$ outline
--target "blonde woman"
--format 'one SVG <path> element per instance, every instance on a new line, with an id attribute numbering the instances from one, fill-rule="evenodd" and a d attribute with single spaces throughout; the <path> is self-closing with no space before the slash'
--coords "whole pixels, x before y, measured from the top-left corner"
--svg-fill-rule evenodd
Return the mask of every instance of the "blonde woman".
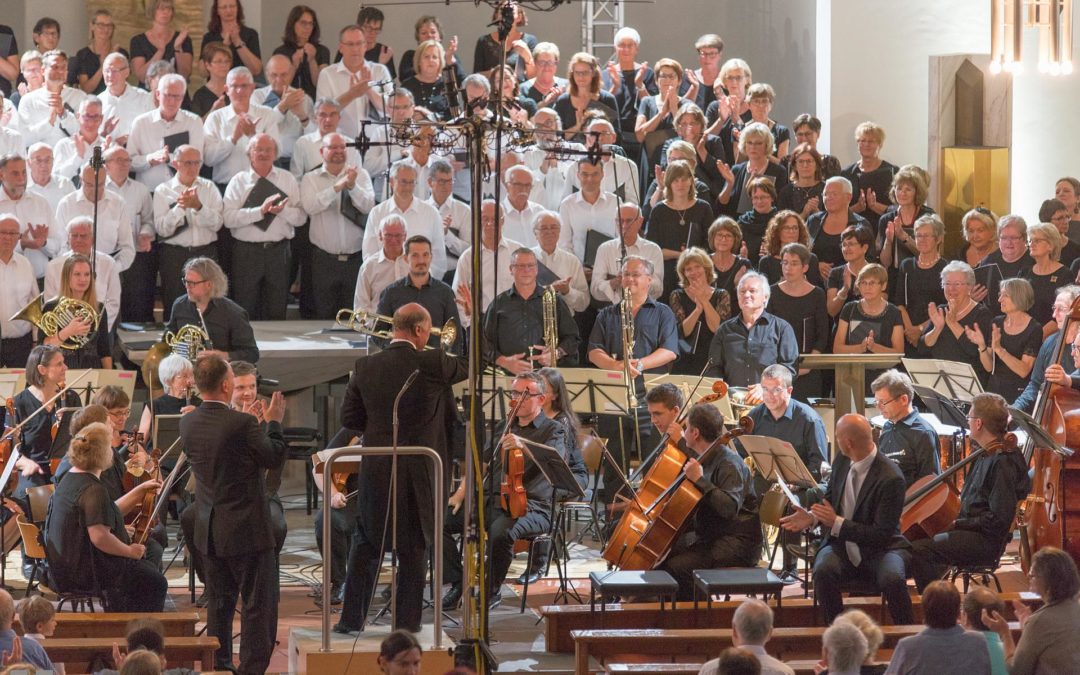
<path id="1" fill-rule="evenodd" d="M 557 97 L 552 107 L 560 116 L 566 136 L 579 135 L 586 120 L 585 112 L 590 109 L 600 109 L 612 124 L 617 135 L 621 132 L 617 101 L 611 93 L 601 87 L 602 81 L 600 68 L 597 60 L 593 55 L 583 52 L 578 52 L 571 57 L 568 64 L 568 90 Z"/>
<path id="2" fill-rule="evenodd" d="M 1039 223 L 1028 226 L 1027 231 L 1028 249 L 1034 263 L 1026 273 L 1021 273 L 1022 277 L 1029 280 L 1034 292 L 1034 302 L 1030 311 L 1032 316 L 1043 328 L 1044 338 L 1057 331 L 1058 327 L 1052 316 L 1052 303 L 1057 288 L 1073 280 L 1069 270 L 1057 260 L 1064 245 L 1064 239 L 1055 226 L 1047 223 Z"/>
<path id="3" fill-rule="evenodd" d="M 867 121 L 856 126 L 855 137 L 860 159 L 846 168 L 840 173 L 852 183 L 854 190 L 852 205 L 853 210 L 873 223 L 887 210 L 886 198 L 897 170 L 896 166 L 881 159 L 879 155 L 886 138 L 884 129 L 875 123 Z"/>
<path id="4" fill-rule="evenodd" d="M 770 179 L 778 191 L 789 181 L 787 175 L 783 168 L 769 160 L 774 150 L 774 138 L 769 128 L 764 124 L 752 122 L 743 129 L 738 138 L 738 153 L 746 159 L 732 167 L 721 161 L 717 166 L 726 184 L 717 199 L 726 214 L 735 215 L 743 213 L 752 208 L 751 195 L 748 188 L 753 178 L 764 177 Z"/>
<path id="5" fill-rule="evenodd" d="M 682 355 L 673 366 L 672 372 L 678 374 L 701 374 L 708 359 L 709 346 L 719 325 L 731 315 L 732 297 L 727 291 L 714 287 L 715 278 L 712 262 L 704 248 L 690 247 L 680 253 L 675 268 L 679 286 L 668 295 L 670 305 L 679 324 L 682 338 L 689 344 L 690 350 Z"/>
<path id="6" fill-rule="evenodd" d="M 664 296 L 669 295 L 676 287 L 676 264 L 684 251 L 692 247 L 706 248 L 707 229 L 713 218 L 712 210 L 707 202 L 697 197 L 693 170 L 687 162 L 679 160 L 670 164 L 664 174 L 664 199 L 651 210 L 646 228 L 646 237 L 661 248 L 664 261 Z"/>
<path id="7" fill-rule="evenodd" d="M 917 243 L 914 239 L 914 224 L 921 217 L 933 214 L 933 210 L 926 205 L 929 187 L 922 169 L 912 164 L 902 168 L 895 174 L 889 194 L 892 204 L 880 217 L 877 222 L 877 247 L 880 252 L 880 263 L 887 268 L 898 268 L 901 261 L 909 258 L 918 253 Z"/>
<path id="8" fill-rule="evenodd" d="M 55 310 L 62 298 L 80 301 L 95 309 L 98 315 L 98 322 L 96 327 L 89 321 L 77 318 L 64 325 L 55 335 L 43 336 L 43 344 L 59 346 L 73 338 L 85 339 L 83 346 L 65 352 L 68 367 L 79 369 L 84 368 L 112 369 L 111 339 L 108 329 L 108 313 L 104 306 L 97 298 L 90 259 L 80 254 L 72 254 L 64 262 L 61 272 L 59 297 L 48 300 L 42 308 L 46 313 Z"/>

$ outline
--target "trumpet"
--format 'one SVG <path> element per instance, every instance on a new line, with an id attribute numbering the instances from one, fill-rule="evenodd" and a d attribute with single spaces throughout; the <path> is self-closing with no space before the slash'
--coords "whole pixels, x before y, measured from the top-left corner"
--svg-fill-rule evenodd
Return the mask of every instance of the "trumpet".
<path id="1" fill-rule="evenodd" d="M 366 311 L 344 308 L 338 311 L 335 320 L 336 325 L 367 335 L 388 340 L 392 339 L 392 333 L 390 329 L 377 330 L 377 325 L 381 323 L 392 325 L 394 319 L 390 316 L 381 315 Z M 458 330 L 456 323 L 451 317 L 441 328 L 432 328 L 430 333 L 439 337 L 440 346 L 448 353 L 456 341 Z"/>

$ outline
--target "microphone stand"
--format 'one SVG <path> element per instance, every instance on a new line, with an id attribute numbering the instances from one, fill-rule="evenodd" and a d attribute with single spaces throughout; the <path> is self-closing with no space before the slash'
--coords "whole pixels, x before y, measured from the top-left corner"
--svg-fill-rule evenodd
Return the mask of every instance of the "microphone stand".
<path id="1" fill-rule="evenodd" d="M 412 385 L 420 374 L 420 370 L 416 369 L 408 377 L 394 400 L 392 411 L 392 448 L 391 481 L 390 490 L 392 539 L 391 548 L 391 623 L 392 629 L 397 629 L 397 609 L 396 605 L 397 589 L 397 576 L 398 572 L 397 553 L 398 503 L 397 499 L 398 479 L 398 458 L 399 406 L 401 399 L 405 393 Z"/>
<path id="2" fill-rule="evenodd" d="M 91 280 L 96 282 L 96 270 L 97 248 L 99 205 L 100 197 L 104 190 L 101 184 L 101 171 L 103 167 L 103 162 L 101 145 L 94 145 L 91 161 L 91 167 L 94 172 L 94 179 L 95 189 L 93 199 L 93 212 L 92 247 L 90 259 L 91 265 Z"/>

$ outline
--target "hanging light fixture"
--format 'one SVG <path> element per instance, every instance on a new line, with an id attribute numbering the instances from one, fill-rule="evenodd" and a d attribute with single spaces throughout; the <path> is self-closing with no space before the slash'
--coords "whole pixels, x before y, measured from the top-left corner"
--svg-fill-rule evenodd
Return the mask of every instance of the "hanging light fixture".
<path id="1" fill-rule="evenodd" d="M 1073 71 L 1072 56 L 1072 0 L 991 0 L 991 54 L 990 71 L 995 74 L 1004 71 L 1016 74 L 1022 72 L 1022 44 L 1024 27 L 1038 30 L 1038 71 L 1054 75 L 1069 74 Z"/>

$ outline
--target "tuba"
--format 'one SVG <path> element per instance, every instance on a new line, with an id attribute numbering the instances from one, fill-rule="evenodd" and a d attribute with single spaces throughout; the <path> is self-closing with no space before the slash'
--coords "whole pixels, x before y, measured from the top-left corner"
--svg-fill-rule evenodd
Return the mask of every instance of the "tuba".
<path id="1" fill-rule="evenodd" d="M 11 318 L 12 321 L 19 320 L 30 322 L 47 336 L 56 336 L 61 330 L 74 321 L 79 320 L 89 324 L 92 329 L 87 334 L 80 336 L 72 336 L 60 344 L 61 349 L 76 350 L 82 348 L 96 338 L 96 333 L 99 327 L 101 315 L 90 303 L 62 296 L 56 298 L 56 306 L 48 312 L 43 311 L 43 300 L 44 294 L 40 294 Z"/>
<path id="2" fill-rule="evenodd" d="M 387 340 L 393 339 L 390 328 L 377 330 L 378 323 L 393 324 L 392 316 L 381 315 L 366 311 L 343 308 L 337 312 L 335 320 L 336 325 L 362 334 Z M 451 317 L 441 328 L 432 328 L 430 332 L 439 338 L 440 345 L 448 354 L 456 341 L 458 329 L 456 324 Z"/>
<path id="3" fill-rule="evenodd" d="M 557 293 L 553 286 L 548 286 L 544 291 L 542 296 L 543 308 L 543 342 L 549 353 L 549 364 L 552 368 L 557 367 L 558 334 L 557 311 Z"/>

